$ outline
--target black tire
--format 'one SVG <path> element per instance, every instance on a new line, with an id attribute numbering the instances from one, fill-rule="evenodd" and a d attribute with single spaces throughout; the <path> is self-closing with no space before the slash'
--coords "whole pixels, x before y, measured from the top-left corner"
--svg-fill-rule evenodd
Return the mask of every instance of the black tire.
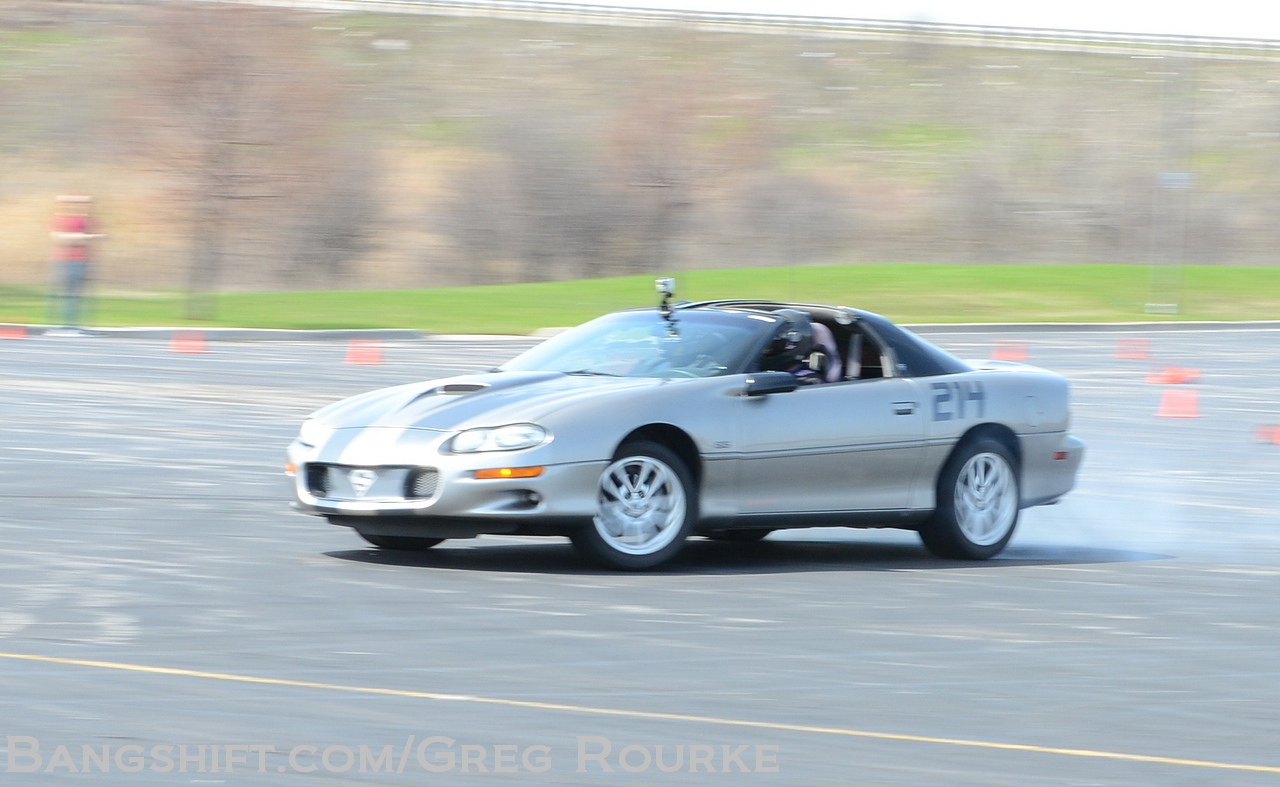
<path id="1" fill-rule="evenodd" d="M 597 511 L 592 523 L 574 532 L 571 538 L 576 547 L 590 558 L 612 568 L 627 570 L 650 569 L 668 561 L 680 551 L 697 518 L 697 490 L 689 470 L 678 456 L 664 445 L 648 441 L 636 441 L 621 446 L 609 466 L 602 472 L 596 489 Z"/>
<path id="2" fill-rule="evenodd" d="M 928 551 L 940 557 L 967 560 L 983 560 L 999 555 L 1011 538 L 1018 522 L 1020 492 L 1018 463 L 1013 452 L 1004 442 L 988 436 L 980 436 L 958 444 L 940 473 L 937 484 L 937 504 L 934 514 L 918 531 Z"/>
<path id="3" fill-rule="evenodd" d="M 425 551 L 439 544 L 446 539 L 439 538 L 378 535 L 357 531 L 362 538 L 369 543 L 381 549 L 400 551 Z"/>
<path id="4" fill-rule="evenodd" d="M 751 528 L 749 529 L 737 529 L 710 531 L 702 535 L 709 539 L 730 542 L 745 543 L 758 542 L 774 531 L 768 528 Z"/>

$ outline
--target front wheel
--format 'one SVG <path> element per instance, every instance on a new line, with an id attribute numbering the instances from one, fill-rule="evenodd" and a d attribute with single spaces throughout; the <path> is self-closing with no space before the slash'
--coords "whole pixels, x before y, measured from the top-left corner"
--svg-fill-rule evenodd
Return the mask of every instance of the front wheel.
<path id="1" fill-rule="evenodd" d="M 589 556 L 613 568 L 636 570 L 652 568 L 672 558 L 682 547 L 696 517 L 698 495 L 689 470 L 675 453 L 663 445 L 647 441 L 624 444 L 599 477 L 596 494 L 596 512 L 590 525 L 574 533 L 572 539 L 575 545 Z"/>
<path id="2" fill-rule="evenodd" d="M 362 538 L 369 543 L 382 549 L 401 551 L 424 551 L 441 543 L 444 539 L 440 538 L 380 535 L 357 531 Z"/>
<path id="3" fill-rule="evenodd" d="M 1012 537 L 1019 515 L 1019 488 L 1016 458 L 1004 443 L 989 437 L 983 437 L 960 445 L 945 465 L 938 479 L 936 510 L 931 519 L 919 528 L 925 547 L 938 556 L 957 559 L 978 560 L 990 558 L 1002 551 Z"/>

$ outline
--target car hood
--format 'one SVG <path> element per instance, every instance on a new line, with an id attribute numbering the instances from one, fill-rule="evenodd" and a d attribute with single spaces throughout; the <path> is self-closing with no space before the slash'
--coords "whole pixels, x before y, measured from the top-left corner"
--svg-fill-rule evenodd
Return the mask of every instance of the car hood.
<path id="1" fill-rule="evenodd" d="M 379 427 L 428 429 L 445 431 L 482 426 L 496 426 L 510 423 L 537 422 L 550 414 L 587 398 L 597 401 L 600 396 L 620 395 L 625 392 L 671 384 L 678 381 L 652 378 L 628 378 L 563 374 L 558 372 L 496 372 L 484 374 L 468 375 L 377 390 L 336 402 L 311 415 L 336 429 Z"/>

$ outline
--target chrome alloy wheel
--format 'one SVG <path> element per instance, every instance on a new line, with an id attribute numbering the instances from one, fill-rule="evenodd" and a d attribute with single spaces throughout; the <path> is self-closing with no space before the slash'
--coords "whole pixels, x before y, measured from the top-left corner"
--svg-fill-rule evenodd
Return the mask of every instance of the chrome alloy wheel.
<path id="1" fill-rule="evenodd" d="M 597 512 L 593 520 L 596 532 L 608 548 L 629 555 L 650 555 L 663 549 L 679 536 L 686 518 L 688 502 L 685 488 L 679 475 L 668 465 L 654 456 L 636 455 L 615 460 L 600 476 L 597 495 Z"/>
<path id="2" fill-rule="evenodd" d="M 1018 510 L 1017 487 L 1012 469 L 1007 460 L 997 453 L 985 452 L 973 455 L 966 461 L 957 478 L 954 490 L 954 507 L 956 524 L 964 536 L 975 545 L 990 546 L 1003 540 L 1016 523 Z"/>

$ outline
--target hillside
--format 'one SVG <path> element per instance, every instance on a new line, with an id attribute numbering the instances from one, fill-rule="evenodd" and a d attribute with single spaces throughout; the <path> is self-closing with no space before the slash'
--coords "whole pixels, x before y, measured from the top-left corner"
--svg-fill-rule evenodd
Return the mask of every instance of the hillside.
<path id="1" fill-rule="evenodd" d="M 656 28 L 583 26 L 477 18 L 293 13 L 225 7 L 192 16 L 145 4 L 18 2 L 0 10 L 0 282 L 41 285 L 47 278 L 47 224 L 57 192 L 92 192 L 107 239 L 99 248 L 105 290 L 379 288 L 562 279 L 691 269 L 878 262 L 1271 264 L 1280 245 L 1280 65 L 1268 59 L 1201 59 L 947 46 L 943 41 L 868 42 Z"/>

